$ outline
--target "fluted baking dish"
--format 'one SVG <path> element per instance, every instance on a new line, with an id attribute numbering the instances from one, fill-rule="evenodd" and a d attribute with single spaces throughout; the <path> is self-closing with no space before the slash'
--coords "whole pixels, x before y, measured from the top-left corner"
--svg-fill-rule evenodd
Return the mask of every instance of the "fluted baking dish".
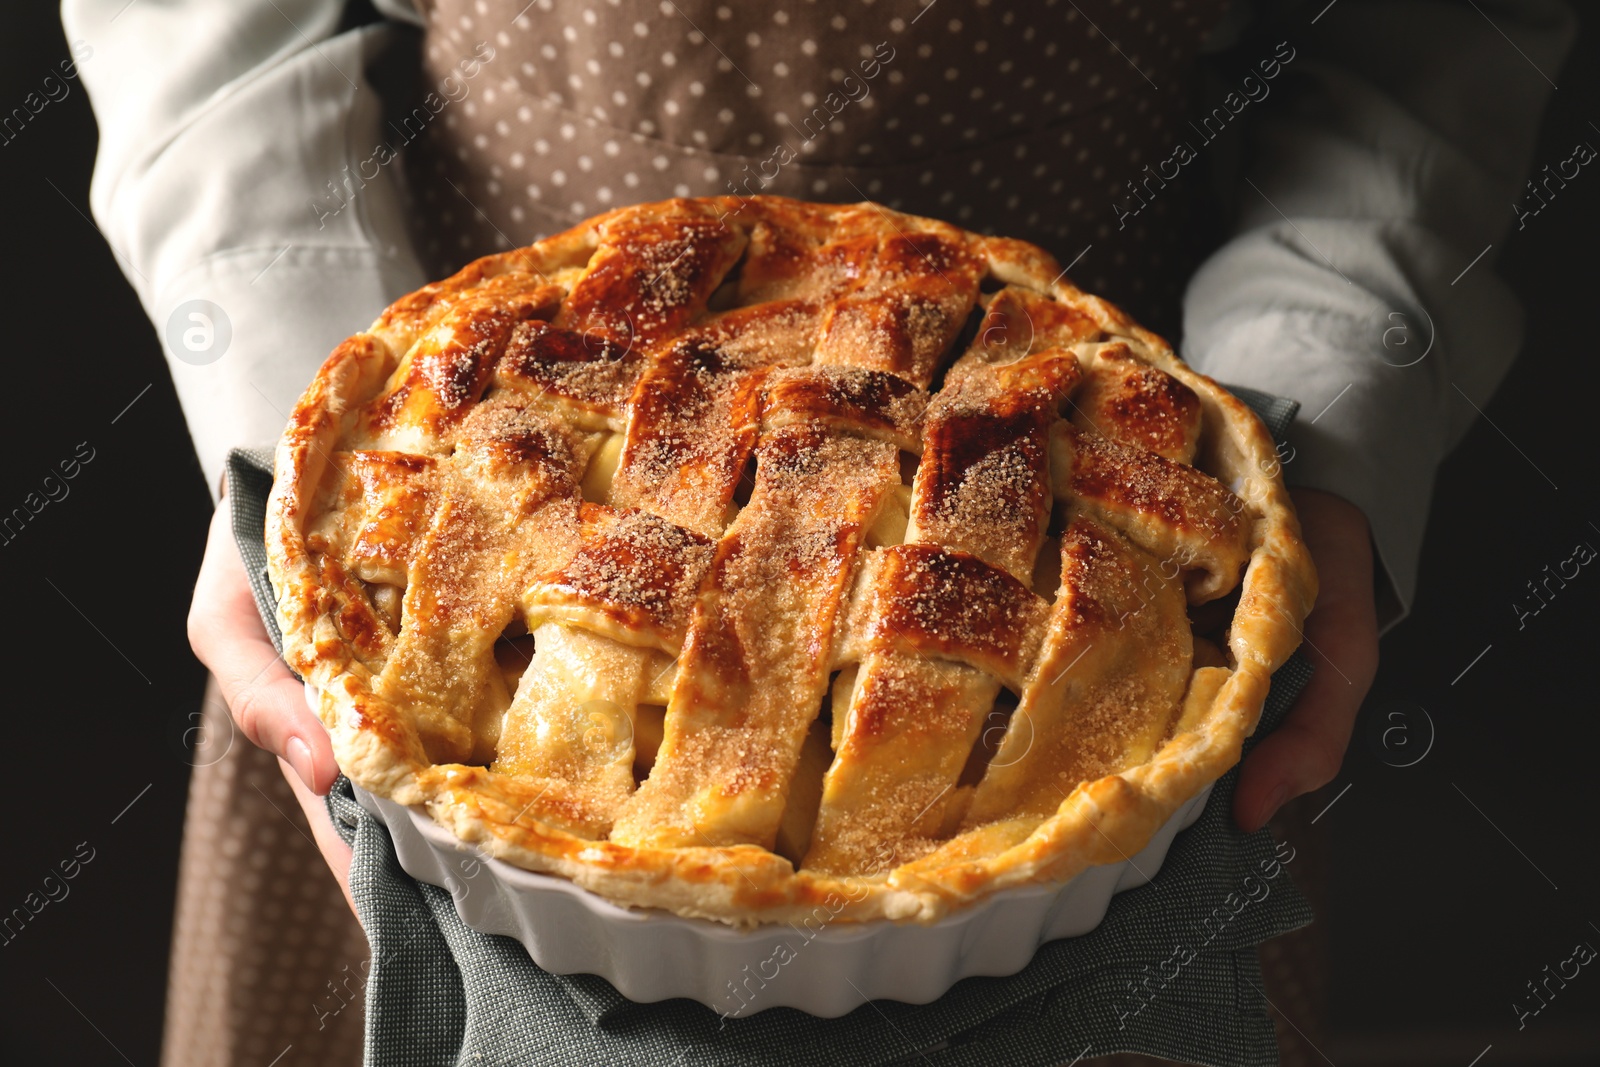
<path id="1" fill-rule="evenodd" d="M 356 799 L 389 829 L 401 867 L 415 879 L 450 891 L 458 914 L 472 930 L 518 939 L 540 967 L 555 974 L 598 974 L 636 1003 L 686 998 L 734 1018 L 776 1007 L 792 1007 L 820 1017 L 843 1016 L 870 998 L 918 1004 L 932 1002 L 967 976 L 1009 976 L 1023 969 L 1043 942 L 1085 934 L 1099 924 L 1114 894 L 1146 883 L 1159 869 L 1176 834 L 1199 818 L 1211 790 L 1209 786 L 1176 811 L 1141 851 L 1126 861 L 1091 867 L 1066 883 L 1006 889 L 932 924 L 834 921 L 826 903 L 799 923 L 740 928 L 660 911 L 619 907 L 565 879 L 526 871 L 473 850 L 417 807 L 408 807 L 355 788 Z"/>

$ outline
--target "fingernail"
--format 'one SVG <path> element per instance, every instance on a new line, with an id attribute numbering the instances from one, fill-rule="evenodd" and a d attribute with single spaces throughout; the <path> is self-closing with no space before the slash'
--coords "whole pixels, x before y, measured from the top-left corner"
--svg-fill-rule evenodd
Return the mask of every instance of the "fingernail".
<path id="1" fill-rule="evenodd" d="M 303 739 L 296 736 L 288 739 L 285 748 L 285 759 L 308 788 L 315 791 L 315 777 L 313 757 L 309 747 Z"/>
<path id="2" fill-rule="evenodd" d="M 1272 792 L 1263 808 L 1259 822 L 1263 827 L 1286 801 L 1288 792 L 1288 785 L 1281 785 Z"/>

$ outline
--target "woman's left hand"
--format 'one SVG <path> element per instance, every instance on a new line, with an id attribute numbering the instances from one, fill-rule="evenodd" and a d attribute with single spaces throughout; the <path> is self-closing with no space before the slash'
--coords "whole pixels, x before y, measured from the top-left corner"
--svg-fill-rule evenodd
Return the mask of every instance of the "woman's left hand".
<path id="1" fill-rule="evenodd" d="M 1339 771 L 1360 708 L 1374 678 L 1378 663 L 1378 638 L 1373 578 L 1373 556 L 1368 522 L 1359 508 L 1333 493 L 1307 488 L 1290 489 L 1307 544 L 1318 572 L 1321 589 L 1314 609 L 1305 622 L 1303 651 L 1317 670 L 1283 723 L 1257 745 L 1244 762 L 1234 799 L 1234 819 L 1241 829 L 1251 833 L 1263 826 L 1285 802 L 1329 783 Z"/>

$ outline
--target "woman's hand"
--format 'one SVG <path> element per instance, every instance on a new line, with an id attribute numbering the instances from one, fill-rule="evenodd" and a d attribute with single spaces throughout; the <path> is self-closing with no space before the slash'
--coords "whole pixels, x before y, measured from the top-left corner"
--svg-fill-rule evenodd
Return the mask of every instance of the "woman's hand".
<path id="1" fill-rule="evenodd" d="M 230 528 L 228 508 L 223 504 L 214 514 L 187 621 L 189 641 L 197 657 L 215 676 L 236 724 L 251 742 L 284 760 L 312 793 L 326 794 L 339 773 L 326 730 L 307 704 L 302 683 L 295 678 L 276 651 L 261 620 Z"/>
<path id="2" fill-rule="evenodd" d="M 1260 742 L 1244 762 L 1234 800 L 1234 816 L 1239 827 L 1249 833 L 1262 827 L 1285 802 L 1329 783 L 1339 771 L 1358 712 L 1375 675 L 1379 660 L 1371 543 L 1367 520 L 1360 509 L 1337 495 L 1316 489 L 1292 488 L 1291 493 L 1320 581 L 1319 598 L 1304 627 L 1304 653 L 1315 665 L 1315 673 L 1284 722 Z"/>
<path id="3" fill-rule="evenodd" d="M 230 527 L 228 506 L 224 503 L 213 516 L 188 618 L 188 635 L 195 654 L 216 678 L 234 721 L 248 740 L 278 757 L 279 764 L 306 816 L 317 845 L 349 902 L 348 873 L 352 850 L 336 832 L 319 796 L 326 794 L 339 773 L 327 733 L 306 702 L 304 689 L 277 653 L 260 618 Z"/>

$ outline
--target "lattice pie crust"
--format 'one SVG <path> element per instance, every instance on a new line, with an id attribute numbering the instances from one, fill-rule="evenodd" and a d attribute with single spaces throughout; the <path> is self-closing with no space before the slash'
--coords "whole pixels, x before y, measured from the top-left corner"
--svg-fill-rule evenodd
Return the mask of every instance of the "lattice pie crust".
<path id="1" fill-rule="evenodd" d="M 1174 810 L 1232 765 L 1258 718 L 1273 670 L 1293 651 L 1317 586 L 1266 430 L 1252 412 L 1114 307 L 1073 287 L 1041 249 L 877 207 L 723 198 L 664 202 L 614 211 L 530 247 L 486 258 L 403 299 L 333 352 L 299 403 L 279 447 L 266 533 L 288 661 L 315 689 L 343 771 L 366 790 L 426 809 L 462 839 L 520 867 L 565 877 L 616 902 L 743 924 L 794 919 L 825 905 L 836 918 L 930 921 L 1002 887 L 1056 879 L 1136 853 Z"/>

